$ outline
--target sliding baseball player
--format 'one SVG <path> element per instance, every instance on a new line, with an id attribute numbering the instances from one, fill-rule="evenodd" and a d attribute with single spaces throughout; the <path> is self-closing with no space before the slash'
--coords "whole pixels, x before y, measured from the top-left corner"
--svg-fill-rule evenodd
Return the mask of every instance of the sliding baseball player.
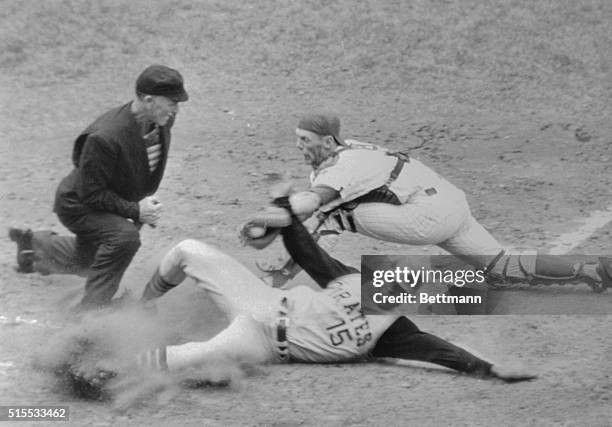
<path id="1" fill-rule="evenodd" d="M 165 346 L 141 353 L 127 369 L 183 371 L 189 368 L 229 361 L 252 364 L 298 362 L 313 363 L 342 362 L 381 357 L 425 361 L 477 376 L 498 378 L 508 381 L 528 380 L 536 377 L 531 373 L 490 363 L 436 336 L 423 332 L 410 320 L 385 308 L 376 315 L 365 315 L 361 304 L 361 276 L 356 269 L 345 265 L 320 248 L 304 226 L 283 209 L 279 208 L 282 213 L 276 215 L 273 225 L 280 229 L 288 252 L 320 286 L 318 290 L 307 286 L 299 285 L 287 290 L 270 287 L 234 259 L 205 243 L 194 240 L 186 240 L 178 244 L 167 253 L 143 292 L 142 300 L 144 304 L 149 304 L 188 278 L 194 279 L 198 287 L 205 291 L 228 317 L 229 326 L 208 341 Z M 103 386 L 106 380 L 117 374 L 106 371 L 97 372 L 92 378 L 81 374 L 76 365 L 70 374 L 80 384 Z M 264 224 L 255 222 L 250 223 L 255 227 Z"/>

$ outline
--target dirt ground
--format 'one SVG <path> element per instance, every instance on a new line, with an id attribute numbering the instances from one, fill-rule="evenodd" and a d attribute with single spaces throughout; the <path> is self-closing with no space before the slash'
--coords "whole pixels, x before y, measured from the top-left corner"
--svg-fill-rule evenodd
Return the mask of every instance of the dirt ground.
<path id="1" fill-rule="evenodd" d="M 254 258 L 267 255 L 239 246 L 237 230 L 243 218 L 266 201 L 267 187 L 283 174 L 304 188 L 308 171 L 294 145 L 294 130 L 299 114 L 317 108 L 337 111 L 343 120 L 343 135 L 397 149 L 406 148 L 467 192 L 475 216 L 507 246 L 548 250 L 561 235 L 579 227 L 592 213 L 611 207 L 612 96 L 612 4 L 606 0 L 420 1 L 279 0 L 239 1 L 49 0 L 0 0 L 0 159 L 0 216 L 3 225 L 65 231 L 50 210 L 56 185 L 69 170 L 73 138 L 99 114 L 130 99 L 135 75 L 149 63 L 165 63 L 182 71 L 191 100 L 182 106 L 174 130 L 169 164 L 158 195 L 166 207 L 161 225 L 142 231 L 142 246 L 121 284 L 138 295 L 165 249 L 187 237 L 214 243 L 255 270 Z M 612 426 L 612 291 L 596 295 L 587 286 L 522 288 L 498 292 L 500 316 L 413 316 L 420 328 L 465 346 L 494 361 L 519 361 L 539 373 L 537 381 L 510 385 L 471 378 L 428 367 L 376 364 L 267 366 L 236 380 L 232 387 L 181 387 L 119 410 L 114 404 L 77 400 L 58 390 L 49 376 L 32 368 L 33 355 L 67 323 L 65 312 L 81 296 L 82 279 L 66 276 L 18 275 L 14 270 L 14 245 L 7 238 L 0 241 L 0 405 L 70 405 L 72 425 L 297 425 Z M 206 337 L 221 327 L 217 313 L 189 283 L 171 293 L 160 309 L 160 317 L 185 338 Z M 362 254 L 404 254 L 422 250 L 345 234 L 333 253 L 356 265 Z M 572 249 L 572 253 L 595 255 L 612 253 L 609 222 Z"/>

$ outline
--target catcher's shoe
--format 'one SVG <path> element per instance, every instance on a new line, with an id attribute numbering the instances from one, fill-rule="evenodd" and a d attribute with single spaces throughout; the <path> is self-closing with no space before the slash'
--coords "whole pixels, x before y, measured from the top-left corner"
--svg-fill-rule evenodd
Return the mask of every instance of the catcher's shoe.
<path id="1" fill-rule="evenodd" d="M 612 288 L 612 257 L 599 257 L 599 264 L 596 269 L 596 270 L 602 281 L 601 284 L 601 290 L 600 292 L 608 288 Z"/>
<path id="2" fill-rule="evenodd" d="M 16 228 L 9 228 L 9 238 L 17 244 L 17 258 L 16 256 L 17 264 L 16 271 L 22 273 L 32 273 L 35 271 L 33 267 L 34 259 L 34 252 L 32 248 L 32 230 L 24 230 Z"/>
<path id="3" fill-rule="evenodd" d="M 578 281 L 582 281 L 588 285 L 594 292 L 599 293 L 612 286 L 612 258 L 608 257 L 599 257 L 598 263 L 591 262 L 582 264 L 579 266 L 576 278 Z"/>
<path id="4" fill-rule="evenodd" d="M 279 288 L 284 289 L 287 283 L 291 278 L 286 270 L 282 269 L 283 270 L 276 270 L 270 271 L 259 277 L 265 282 L 265 283 L 274 288 Z"/>
<path id="5" fill-rule="evenodd" d="M 256 260 L 255 263 L 258 269 L 264 273 L 266 273 L 259 278 L 274 288 L 279 288 L 284 289 L 286 284 L 302 271 L 302 267 L 288 255 L 279 258 L 272 262 L 264 260 Z M 311 232 L 314 240 L 318 242 L 322 249 L 328 250 L 335 245 L 335 241 L 334 237 L 337 237 L 339 233 L 333 230 L 316 230 Z M 328 237 L 322 240 L 321 237 Z"/>
<path id="6" fill-rule="evenodd" d="M 279 259 L 274 265 L 265 261 L 256 261 L 257 268 L 264 273 L 260 278 L 269 285 L 274 288 L 282 288 L 301 271 L 301 267 L 292 259 L 288 258 Z"/>

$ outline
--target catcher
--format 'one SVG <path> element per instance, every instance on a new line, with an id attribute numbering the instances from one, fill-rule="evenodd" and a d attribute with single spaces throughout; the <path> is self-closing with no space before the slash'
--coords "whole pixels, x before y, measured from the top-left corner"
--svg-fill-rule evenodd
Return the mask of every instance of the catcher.
<path id="1" fill-rule="evenodd" d="M 496 286 L 510 283 L 549 284 L 586 284 L 599 293 L 612 285 L 612 258 L 602 258 L 585 261 L 568 256 L 550 256 L 531 251 L 516 253 L 506 250 L 472 215 L 464 192 L 419 161 L 401 152 L 392 152 L 382 147 L 353 140 L 343 140 L 340 136 L 340 120 L 334 114 L 310 114 L 301 118 L 296 129 L 297 147 L 303 154 L 305 161 L 313 169 L 308 190 L 294 193 L 286 201 L 288 207 L 303 220 L 318 212 L 335 230 L 356 232 L 380 240 L 413 245 L 437 245 L 468 264 L 487 272 L 487 283 Z M 450 292 L 469 292 L 466 288 L 451 287 Z M 266 246 L 267 240 L 255 247 Z"/>
<path id="2" fill-rule="evenodd" d="M 242 364 L 284 363 L 289 362 L 320 363 L 358 361 L 363 359 L 394 358 L 429 362 L 479 377 L 499 378 L 508 382 L 534 379 L 535 375 L 521 370 L 490 363 L 436 336 L 422 331 L 408 318 L 385 311 L 379 315 L 364 315 L 361 306 L 361 276 L 357 270 L 333 258 L 319 246 L 302 223 L 282 207 L 262 218 L 256 218 L 245 227 L 256 229 L 264 225 L 280 233 L 289 253 L 320 286 L 319 291 L 301 284 L 285 291 L 269 286 L 231 257 L 205 243 L 194 240 L 184 240 L 168 252 L 144 290 L 141 301 L 147 306 L 189 277 L 210 296 L 228 317 L 229 326 L 208 341 L 165 346 L 138 355 L 135 365 L 145 372 L 160 370 L 179 372 L 191 368 L 230 360 Z M 107 378 L 122 374 L 103 370 L 85 379 L 78 373 L 71 374 L 88 385 L 102 386 Z M 127 369 L 133 371 L 133 365 Z"/>

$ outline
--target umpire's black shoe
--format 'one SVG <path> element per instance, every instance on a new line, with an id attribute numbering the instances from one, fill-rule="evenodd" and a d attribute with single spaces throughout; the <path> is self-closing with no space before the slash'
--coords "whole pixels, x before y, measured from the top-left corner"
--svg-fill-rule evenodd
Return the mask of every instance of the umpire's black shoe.
<path id="1" fill-rule="evenodd" d="M 17 244 L 17 266 L 16 271 L 22 273 L 33 273 L 34 271 L 33 265 L 34 261 L 34 252 L 32 246 L 32 232 L 30 229 L 26 230 L 15 228 L 9 228 L 9 238 Z"/>

